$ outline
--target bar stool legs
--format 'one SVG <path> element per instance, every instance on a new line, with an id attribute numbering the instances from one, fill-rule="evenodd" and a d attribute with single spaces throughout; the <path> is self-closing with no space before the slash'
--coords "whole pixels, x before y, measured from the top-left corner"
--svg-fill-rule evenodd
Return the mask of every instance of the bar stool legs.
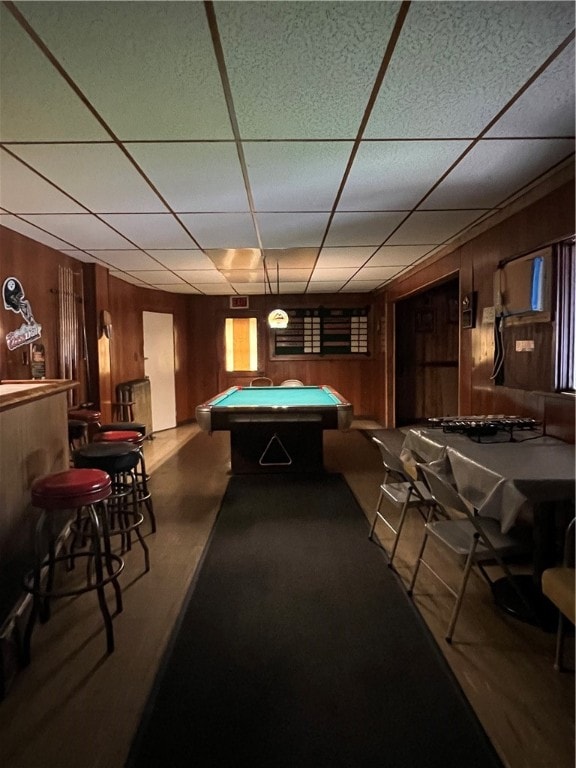
<path id="1" fill-rule="evenodd" d="M 43 510 L 36 526 L 35 545 L 36 557 L 34 567 L 24 578 L 23 587 L 32 597 L 32 606 L 22 640 L 21 659 L 23 666 L 28 666 L 31 658 L 31 638 L 37 619 L 44 623 L 50 618 L 51 599 L 76 596 L 95 590 L 104 624 L 107 654 L 114 651 L 114 639 L 112 617 L 106 601 L 105 587 L 111 583 L 115 592 L 116 614 L 123 610 L 121 589 L 117 578 L 124 567 L 124 561 L 120 556 L 112 553 L 108 527 L 106 502 L 111 492 L 111 479 L 105 472 L 93 469 L 71 469 L 39 478 L 32 485 L 32 504 Z M 71 553 L 57 554 L 57 533 L 54 529 L 54 511 L 82 509 L 86 509 L 88 523 L 87 538 L 88 546 L 85 550 Z M 82 558 L 87 560 L 86 580 L 82 583 L 56 585 L 56 572 L 60 565 L 66 565 L 68 573 L 73 570 L 76 561 Z M 47 534 L 47 548 L 43 542 Z"/>

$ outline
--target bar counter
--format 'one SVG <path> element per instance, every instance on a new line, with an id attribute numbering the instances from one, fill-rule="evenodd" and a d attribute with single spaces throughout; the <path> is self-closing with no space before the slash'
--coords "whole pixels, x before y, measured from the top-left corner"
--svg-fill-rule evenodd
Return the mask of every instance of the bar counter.
<path id="1" fill-rule="evenodd" d="M 39 512 L 33 509 L 30 502 L 30 488 L 33 480 L 41 475 L 66 469 L 69 463 L 67 416 L 69 392 L 79 385 L 73 380 L 33 380 L 27 381 L 1 380 L 0 386 L 0 631 L 19 599 L 21 577 L 32 557 L 34 528 Z"/>

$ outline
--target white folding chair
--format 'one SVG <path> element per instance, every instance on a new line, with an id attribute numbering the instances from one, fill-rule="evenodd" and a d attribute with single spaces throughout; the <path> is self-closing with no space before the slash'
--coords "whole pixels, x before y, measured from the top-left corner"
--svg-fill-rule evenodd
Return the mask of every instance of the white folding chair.
<path id="1" fill-rule="evenodd" d="M 281 382 L 280 386 L 285 387 L 300 387 L 304 386 L 303 382 L 299 380 L 295 379 L 288 379 Z"/>
<path id="2" fill-rule="evenodd" d="M 530 551 L 530 542 L 509 532 L 505 534 L 501 531 L 501 525 L 499 520 L 477 514 L 468 506 L 457 490 L 428 465 L 423 464 L 418 467 L 428 486 L 434 501 L 447 514 L 445 518 L 439 519 L 430 514 L 424 528 L 424 534 L 408 591 L 412 595 L 421 564 L 440 581 L 456 600 L 445 639 L 451 642 L 472 567 L 476 565 L 480 573 L 491 587 L 494 583 L 484 568 L 483 563 L 496 562 L 502 569 L 511 586 L 531 614 L 535 612 L 515 581 L 512 573 L 504 561 L 505 557 L 516 556 Z M 458 590 L 448 584 L 424 557 L 425 548 L 430 536 L 448 549 L 464 566 Z"/>
<path id="3" fill-rule="evenodd" d="M 425 520 L 430 509 L 436 505 L 426 485 L 420 480 L 414 479 L 405 469 L 400 459 L 393 455 L 379 438 L 373 436 L 372 440 L 379 449 L 385 471 L 384 479 L 380 486 L 379 495 L 369 536 L 372 541 L 378 518 L 382 521 L 394 535 L 394 540 L 388 556 L 388 565 L 392 567 L 397 548 L 408 510 L 417 509 Z M 400 511 L 397 520 L 391 521 L 382 505 L 385 501 Z"/>

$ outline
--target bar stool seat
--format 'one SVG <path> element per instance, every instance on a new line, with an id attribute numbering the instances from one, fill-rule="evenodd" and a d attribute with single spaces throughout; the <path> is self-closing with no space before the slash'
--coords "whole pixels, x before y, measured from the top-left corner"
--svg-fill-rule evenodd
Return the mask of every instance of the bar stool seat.
<path id="1" fill-rule="evenodd" d="M 107 605 L 104 587 L 110 582 L 115 589 L 117 614 L 122 611 L 121 591 L 117 578 L 124 566 L 123 558 L 111 553 L 106 511 L 106 501 L 111 496 L 112 482 L 108 474 L 96 469 L 73 469 L 41 476 L 32 482 L 31 499 L 33 505 L 42 511 L 36 527 L 34 568 L 25 575 L 23 583 L 24 589 L 32 595 L 32 606 L 22 642 L 22 661 L 25 666 L 30 663 L 30 649 L 32 633 L 37 619 L 46 622 L 50 615 L 50 600 L 54 598 L 75 596 L 96 590 L 105 628 L 108 654 L 114 650 L 112 619 Z M 88 510 L 89 546 L 85 551 L 60 555 L 56 553 L 58 537 L 54 524 L 58 510 L 74 511 L 82 508 Z M 56 572 L 59 563 L 66 563 L 68 572 L 72 570 L 78 558 L 87 558 L 90 566 L 86 571 L 86 581 L 80 584 L 59 587 L 55 586 Z"/>
<path id="2" fill-rule="evenodd" d="M 144 502 L 149 515 L 152 533 L 155 533 L 157 528 L 153 507 L 152 497 L 148 485 L 148 481 L 149 477 L 146 471 L 145 459 L 143 448 L 144 436 L 139 432 L 135 430 L 109 430 L 96 433 L 93 438 L 93 443 L 107 443 L 128 442 L 138 446 L 140 459 L 139 466 L 135 472 L 137 480 L 139 502 Z"/>
<path id="3" fill-rule="evenodd" d="M 146 435 L 146 426 L 144 423 L 133 421 L 119 421 L 115 422 L 100 424 L 98 432 L 115 431 L 138 431 L 144 438 Z"/>
<path id="4" fill-rule="evenodd" d="M 88 439 L 92 439 L 93 435 L 99 429 L 101 418 L 101 412 L 98 410 L 85 407 L 81 407 L 77 408 L 73 408 L 68 411 L 68 419 L 84 421 L 87 425 Z"/>
<path id="5" fill-rule="evenodd" d="M 111 477 L 112 483 L 111 494 L 108 500 L 109 536 L 120 535 L 122 538 L 122 553 L 131 549 L 131 531 L 135 533 L 144 552 L 146 573 L 150 568 L 149 551 L 141 531 L 141 526 L 144 521 L 144 517 L 140 510 L 141 500 L 135 471 L 140 462 L 140 453 L 137 445 L 127 442 L 94 442 L 81 447 L 73 452 L 73 463 L 76 468 L 94 468 L 105 472 Z M 85 518 L 78 514 L 74 530 L 82 535 Z"/>

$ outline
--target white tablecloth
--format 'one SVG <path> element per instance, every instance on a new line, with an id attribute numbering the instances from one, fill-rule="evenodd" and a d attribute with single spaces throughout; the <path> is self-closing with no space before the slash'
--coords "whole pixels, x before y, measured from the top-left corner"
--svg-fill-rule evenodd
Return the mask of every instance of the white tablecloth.
<path id="1" fill-rule="evenodd" d="M 505 433 L 494 438 L 484 438 L 478 443 L 464 435 L 449 433 L 431 429 L 412 429 L 407 433 L 400 457 L 408 464 L 423 460 L 428 463 L 443 459 L 447 461 L 458 491 L 481 514 L 499 519 L 504 533 L 512 527 L 522 510 L 532 510 L 539 503 L 575 500 L 575 446 L 547 436 L 531 439 L 531 432 L 518 432 L 517 442 L 511 442 Z"/>

